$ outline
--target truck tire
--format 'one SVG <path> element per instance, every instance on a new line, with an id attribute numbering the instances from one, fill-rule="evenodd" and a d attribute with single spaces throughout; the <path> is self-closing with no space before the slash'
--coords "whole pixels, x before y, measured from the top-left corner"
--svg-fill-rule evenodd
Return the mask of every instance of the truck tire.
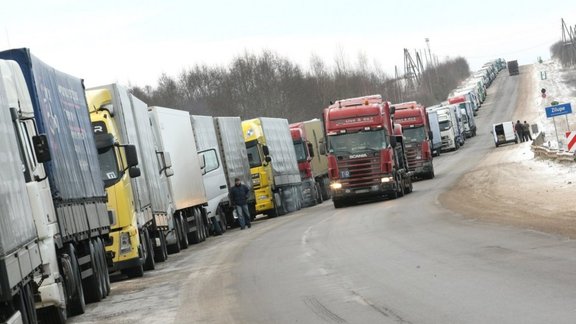
<path id="1" fill-rule="evenodd" d="M 333 199 L 334 208 L 338 209 L 344 207 L 345 207 L 345 205 L 344 201 L 340 200 L 337 200 Z"/>
<path id="2" fill-rule="evenodd" d="M 46 324 L 65 324 L 67 320 L 67 315 L 65 309 L 54 306 L 49 306 L 51 307 L 46 307 L 38 309 L 37 312 L 39 323 Z"/>
<path id="3" fill-rule="evenodd" d="M 95 253 L 97 274 L 99 278 L 99 280 L 103 294 L 102 295 L 102 299 L 106 298 L 108 294 L 106 287 L 106 285 L 104 273 L 105 271 L 107 274 L 107 267 L 105 267 L 102 261 L 102 253 L 100 250 L 101 246 L 98 243 L 98 238 L 94 238 L 93 241 L 94 249 Z"/>
<path id="4" fill-rule="evenodd" d="M 146 258 L 143 267 L 145 271 L 154 270 L 155 268 L 155 262 L 154 251 L 152 243 L 152 240 L 148 228 L 144 229 L 144 242 L 146 250 Z"/>
<path id="5" fill-rule="evenodd" d="M 202 219 L 201 212 L 197 209 L 195 208 L 193 212 L 196 226 L 196 231 L 189 233 L 189 241 L 195 244 L 199 243 L 203 241 L 203 229 L 202 222 L 201 217 Z"/>
<path id="6" fill-rule="evenodd" d="M 109 295 L 111 290 L 110 275 L 109 276 L 108 266 L 106 258 L 106 253 L 103 241 L 98 237 L 96 241 L 98 245 L 101 256 L 101 263 L 103 271 L 102 276 L 103 274 L 103 278 L 105 290 L 105 296 Z"/>
<path id="7" fill-rule="evenodd" d="M 70 281 L 68 284 L 70 290 L 67 291 L 68 299 L 68 315 L 72 316 L 84 314 L 85 310 L 85 302 L 80 270 L 75 247 L 71 244 L 68 244 L 66 254 L 64 257 L 62 267 L 65 272 L 70 271 L 67 275 Z"/>
<path id="8" fill-rule="evenodd" d="M 16 309 L 20 311 L 21 315 L 21 319 L 23 324 L 37 324 L 37 319 L 36 312 L 34 304 L 34 296 L 31 287 L 31 283 L 27 283 L 26 285 L 22 286 L 18 294 L 15 295 L 13 299 Z"/>
<path id="9" fill-rule="evenodd" d="M 226 232 L 227 231 L 227 227 L 226 216 L 225 216 L 223 211 L 221 210 L 224 209 L 220 206 L 219 205 L 216 211 L 217 213 L 217 217 L 219 220 L 220 225 L 222 232 L 222 234 Z"/>
<path id="10" fill-rule="evenodd" d="M 175 243 L 170 245 L 167 247 L 168 253 L 168 254 L 172 254 L 179 253 L 181 250 L 181 238 L 180 236 L 182 232 L 181 227 L 181 223 L 177 221 L 179 216 L 175 214 L 173 218 L 174 226 L 174 230 L 173 228 L 175 239 Z"/>
<path id="11" fill-rule="evenodd" d="M 143 265 L 139 265 L 141 266 L 137 266 L 130 268 L 121 270 L 123 271 L 121 272 L 129 278 L 138 278 L 143 277 L 144 273 Z"/>
<path id="12" fill-rule="evenodd" d="M 187 222 L 183 220 L 184 219 L 180 216 L 178 221 L 179 221 L 181 225 L 180 227 L 182 231 L 181 236 L 181 244 L 180 242 L 181 249 L 187 249 L 189 245 L 189 241 L 187 233 L 189 232 L 189 227 Z"/>
<path id="13" fill-rule="evenodd" d="M 201 212 L 200 211 L 200 216 L 199 218 L 201 222 L 202 233 L 201 242 L 203 242 L 208 238 L 209 234 L 208 220 L 207 219 L 205 213 Z"/>
<path id="14" fill-rule="evenodd" d="M 155 251 L 154 250 L 155 261 L 158 262 L 165 262 L 167 259 L 168 255 L 166 238 L 164 232 L 161 230 L 157 231 L 158 240 L 160 244 L 159 246 L 154 247 Z"/>
<path id="15" fill-rule="evenodd" d="M 86 303 L 92 303 L 102 301 L 104 293 L 102 289 L 101 277 L 98 270 L 97 258 L 93 240 L 89 240 L 87 244 L 90 258 L 90 265 L 92 269 L 92 275 L 82 280 L 84 295 Z"/>

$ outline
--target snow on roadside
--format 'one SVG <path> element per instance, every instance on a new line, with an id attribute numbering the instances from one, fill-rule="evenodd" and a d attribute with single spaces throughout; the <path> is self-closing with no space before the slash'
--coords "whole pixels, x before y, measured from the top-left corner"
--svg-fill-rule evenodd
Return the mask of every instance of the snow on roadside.
<path id="1" fill-rule="evenodd" d="M 569 70 L 563 69 L 560 63 L 554 60 L 550 60 L 539 64 L 535 64 L 533 68 L 535 87 L 538 91 L 533 94 L 534 106 L 535 110 L 531 119 L 537 122 L 539 130 L 543 131 L 545 136 L 545 145 L 552 149 L 561 149 L 566 150 L 565 132 L 568 130 L 576 130 L 576 117 L 574 114 L 568 115 L 568 127 L 566 123 L 566 117 L 562 116 L 556 117 L 556 125 L 560 146 L 556 140 L 556 136 L 553 119 L 547 119 L 545 112 L 545 107 L 550 106 L 553 101 L 561 103 L 571 103 L 574 111 L 576 108 L 576 88 L 567 82 L 575 78 L 576 70 Z M 547 98 L 542 98 L 540 89 L 546 89 Z"/>

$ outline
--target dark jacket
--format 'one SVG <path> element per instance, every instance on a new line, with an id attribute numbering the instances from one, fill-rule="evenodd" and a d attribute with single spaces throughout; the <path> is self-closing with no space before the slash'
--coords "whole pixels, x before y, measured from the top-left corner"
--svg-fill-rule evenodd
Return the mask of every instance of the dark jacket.
<path id="1" fill-rule="evenodd" d="M 233 186 L 230 190 L 230 199 L 232 203 L 232 204 L 241 206 L 246 204 L 249 192 L 249 190 L 247 186 L 243 184 L 239 185 L 241 186 Z"/>
<path id="2" fill-rule="evenodd" d="M 514 129 L 515 127 L 515 131 L 519 134 L 522 134 L 524 130 L 523 129 L 523 125 L 520 123 L 516 123 Z"/>

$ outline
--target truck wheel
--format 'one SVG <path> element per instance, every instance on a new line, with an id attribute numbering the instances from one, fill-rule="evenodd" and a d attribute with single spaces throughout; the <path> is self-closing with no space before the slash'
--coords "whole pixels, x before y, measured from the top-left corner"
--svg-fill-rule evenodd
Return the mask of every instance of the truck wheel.
<path id="1" fill-rule="evenodd" d="M 16 307 L 20 312 L 22 317 L 22 324 L 36 324 L 37 322 L 36 312 L 34 303 L 34 296 L 31 287 L 31 283 L 29 283 L 23 286 L 22 285 L 20 292 L 14 296 L 14 300 Z"/>
<path id="2" fill-rule="evenodd" d="M 205 219 L 205 215 L 202 213 L 200 213 L 200 215 L 199 219 L 201 223 L 202 232 L 200 233 L 202 234 L 201 238 L 201 242 L 204 242 L 207 238 L 209 235 L 209 231 L 207 219 Z"/>
<path id="3" fill-rule="evenodd" d="M 338 209 L 344 207 L 345 205 L 344 201 L 340 200 L 334 200 L 333 198 L 333 203 L 335 208 Z"/>
<path id="4" fill-rule="evenodd" d="M 217 209 L 217 213 L 220 225 L 223 234 L 224 233 L 227 231 L 227 225 L 226 218 L 223 212 L 222 213 L 222 208 L 220 205 Z"/>
<path id="5" fill-rule="evenodd" d="M 71 286 L 68 292 L 68 312 L 70 316 L 72 316 L 84 314 L 85 310 L 85 303 L 83 287 L 81 278 L 81 274 L 79 266 L 77 257 L 76 250 L 72 244 L 68 244 L 67 259 L 68 264 L 62 267 L 69 267 L 69 269 L 63 271 L 70 271 L 68 275 L 70 281 L 68 285 Z"/>
<path id="6" fill-rule="evenodd" d="M 101 246 L 98 243 L 98 238 L 94 238 L 93 241 L 94 249 L 95 253 L 96 271 L 97 275 L 99 278 L 100 285 L 103 293 L 102 295 L 102 299 L 106 298 L 108 294 L 105 281 L 104 272 L 107 272 L 107 268 L 104 265 L 102 261 L 102 253 L 100 250 Z"/>
<path id="7" fill-rule="evenodd" d="M 157 262 L 163 262 L 167 260 L 168 255 L 167 248 L 166 244 L 167 244 L 165 235 L 163 231 L 160 230 L 157 232 L 158 238 L 159 243 L 160 241 L 160 245 L 155 247 L 155 252 L 154 254 L 156 263 Z"/>
<path id="8" fill-rule="evenodd" d="M 102 284 L 100 281 L 101 278 L 99 274 L 96 254 L 94 244 L 92 240 L 89 240 L 87 244 L 88 244 L 89 255 L 90 259 L 90 266 L 92 270 L 92 275 L 82 280 L 83 287 L 85 300 L 88 303 L 98 302 L 102 300 L 104 293 L 102 289 Z"/>
<path id="9" fill-rule="evenodd" d="M 181 245 L 180 243 L 181 249 L 187 249 L 189 245 L 188 235 L 187 234 L 189 231 L 189 227 L 187 222 L 183 220 L 182 216 L 181 218 L 180 216 L 178 221 L 179 221 L 181 225 L 180 227 L 182 231 L 181 238 Z"/>
<path id="10" fill-rule="evenodd" d="M 196 226 L 196 231 L 189 233 L 189 239 L 192 243 L 196 244 L 201 242 L 203 234 L 201 233 L 203 232 L 201 218 L 201 213 L 196 209 L 194 209 L 194 218 Z"/>
<path id="11" fill-rule="evenodd" d="M 38 309 L 37 312 L 38 318 L 38 322 L 44 324 L 65 324 L 67 319 L 67 315 L 65 309 L 54 306 L 49 306 L 51 307 L 46 307 Z"/>
<path id="12" fill-rule="evenodd" d="M 173 230 L 175 238 L 175 243 L 168 246 L 168 253 L 171 254 L 179 253 L 181 250 L 181 238 L 180 236 L 182 232 L 180 227 L 181 223 L 179 222 L 178 221 L 178 215 L 174 215 L 173 220 L 174 224 L 174 228 Z"/>
<path id="13" fill-rule="evenodd" d="M 123 269 L 122 272 L 125 275 L 129 278 L 138 278 L 143 277 L 144 273 L 144 269 L 142 264 L 138 266 L 126 269 Z"/>
<path id="14" fill-rule="evenodd" d="M 147 228 L 145 229 L 144 230 L 144 242 L 146 249 L 146 257 L 145 261 L 144 266 L 143 265 L 145 271 L 153 270 L 155 269 L 155 265 L 154 250 L 152 245 L 152 241 L 150 235 L 150 233 Z"/>
<path id="15" fill-rule="evenodd" d="M 104 285 L 105 292 L 105 296 L 109 296 L 111 288 L 110 279 L 106 257 L 106 253 L 105 249 L 104 244 L 100 238 L 98 237 L 96 240 L 98 246 L 99 254 L 100 252 L 101 263 L 102 273 Z"/>

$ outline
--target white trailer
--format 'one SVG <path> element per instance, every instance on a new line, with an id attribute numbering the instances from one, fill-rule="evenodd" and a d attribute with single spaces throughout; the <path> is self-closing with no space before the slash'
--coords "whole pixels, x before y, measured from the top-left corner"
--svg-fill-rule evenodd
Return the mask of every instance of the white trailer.
<path id="1" fill-rule="evenodd" d="M 205 166 L 203 160 L 199 158 L 196 146 L 189 113 L 185 111 L 161 107 L 149 107 L 150 117 L 158 155 L 165 156 L 169 152 L 174 176 L 167 178 L 167 183 L 174 209 L 174 213 L 181 216 L 185 221 L 183 225 L 190 241 L 197 243 L 205 240 L 208 235 L 208 221 L 205 207 L 208 202 L 203 182 L 203 170 Z"/>
<path id="2" fill-rule="evenodd" d="M 0 80 L 0 158 L 2 162 L 2 168 L 0 168 L 0 290 L 0 323 L 36 323 L 36 313 L 34 305 L 34 277 L 39 274 L 42 263 L 39 242 L 34 221 L 31 197 L 28 193 L 22 169 L 22 162 L 18 146 L 18 141 L 10 113 L 6 92 L 1 77 Z"/>
<path id="3" fill-rule="evenodd" d="M 250 191 L 247 201 L 252 219 L 256 215 L 254 190 L 252 182 L 252 177 L 245 144 L 242 131 L 242 122 L 240 117 L 214 117 L 215 124 L 222 162 L 228 186 L 234 186 L 235 178 L 240 179 L 242 183 L 248 187 Z M 226 221 L 229 226 L 236 224 L 236 220 L 232 206 L 227 198 L 227 202 L 224 202 L 225 207 Z"/>
<path id="4" fill-rule="evenodd" d="M 430 130 L 432 133 L 431 139 L 432 143 L 432 152 L 434 156 L 439 156 L 441 152 L 442 146 L 442 138 L 440 130 L 439 119 L 437 111 L 427 111 L 428 118 L 430 127 Z"/>
<path id="5" fill-rule="evenodd" d="M 219 146 L 217 133 L 213 117 L 207 116 L 191 115 L 190 119 L 193 129 L 196 148 L 200 157 L 204 163 L 203 182 L 208 202 L 206 208 L 207 216 L 212 226 L 213 233 L 219 235 L 228 228 L 224 209 L 228 201 L 228 189 L 227 180 L 224 167 L 222 160 L 221 150 Z"/>

